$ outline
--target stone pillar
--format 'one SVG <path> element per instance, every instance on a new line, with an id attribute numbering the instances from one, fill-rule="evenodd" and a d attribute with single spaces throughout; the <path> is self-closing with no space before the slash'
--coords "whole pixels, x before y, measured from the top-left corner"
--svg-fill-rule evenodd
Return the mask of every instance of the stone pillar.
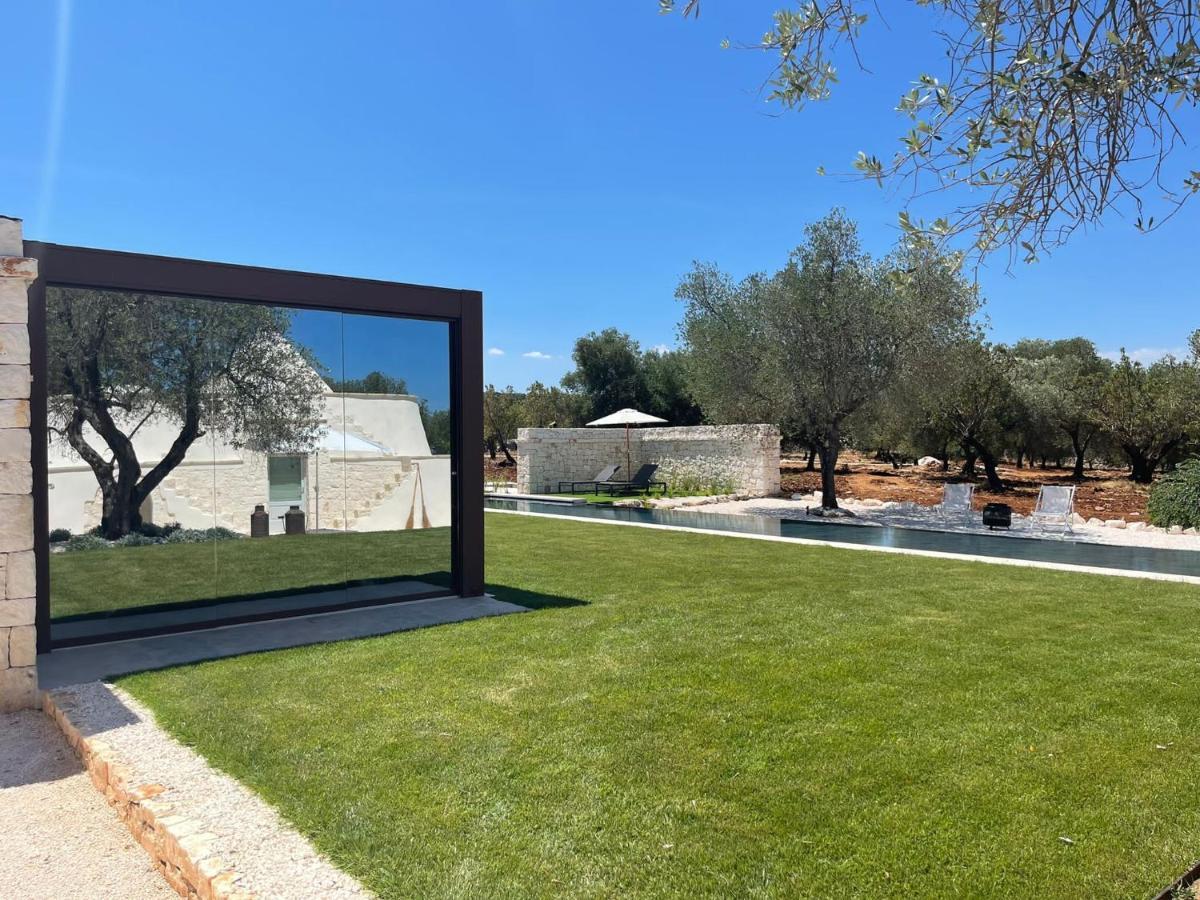
<path id="1" fill-rule="evenodd" d="M 31 378 L 27 288 L 37 275 L 37 261 L 24 257 L 21 220 L 0 216 L 0 712 L 37 706 L 34 533 L 31 456 L 30 405 Z"/>

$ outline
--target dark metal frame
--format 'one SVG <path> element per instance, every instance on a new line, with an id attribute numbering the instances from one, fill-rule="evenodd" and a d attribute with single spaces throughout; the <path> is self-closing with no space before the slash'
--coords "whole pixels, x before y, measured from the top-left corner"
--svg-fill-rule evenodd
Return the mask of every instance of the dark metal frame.
<path id="1" fill-rule="evenodd" d="M 356 313 L 371 313 L 449 323 L 451 379 L 452 567 L 455 593 L 464 597 L 483 594 L 483 472 L 474 455 L 483 444 L 482 413 L 483 372 L 482 299 L 481 292 L 147 255 L 26 241 L 24 255 L 38 260 L 38 276 L 29 289 L 29 322 L 32 375 L 31 415 L 35 542 L 37 573 L 37 640 L 39 653 L 51 650 L 49 577 L 47 431 L 46 289 L 47 285 L 115 290 Z M 245 616 L 166 630 L 192 630 L 283 616 L 276 614 Z M 157 630 L 106 635 L 111 640 L 166 632 Z M 340 604 L 330 609 L 342 609 L 361 604 Z M 322 610 L 307 609 L 297 614 L 308 615 Z"/>

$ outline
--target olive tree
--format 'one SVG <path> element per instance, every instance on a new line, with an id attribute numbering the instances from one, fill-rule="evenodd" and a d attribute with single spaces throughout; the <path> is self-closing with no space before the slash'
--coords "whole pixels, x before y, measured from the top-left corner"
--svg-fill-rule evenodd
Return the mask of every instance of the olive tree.
<path id="1" fill-rule="evenodd" d="M 1031 259 L 1113 210 L 1128 211 L 1139 229 L 1155 228 L 1200 189 L 1200 169 L 1193 160 L 1176 166 L 1170 156 L 1184 149 L 1196 119 L 1187 111 L 1200 101 L 1200 15 L 1193 0 L 1075 0 L 1066 4 L 1021 0 L 910 0 L 910 7 L 923 9 L 945 50 L 934 59 L 917 63 L 896 104 L 910 123 L 895 154 L 860 152 L 853 165 L 864 177 L 912 187 L 914 194 L 942 189 L 964 199 L 947 215 L 926 225 L 901 214 L 901 225 L 939 239 L 970 232 L 980 252 L 1003 248 Z M 777 11 L 766 35 L 748 46 L 775 56 L 768 97 L 793 110 L 829 98 L 835 90 L 840 61 L 866 69 L 871 61 L 860 54 L 860 36 L 884 17 L 877 0 L 798 0 Z M 660 11 L 699 15 L 701 0 L 659 0 Z"/>
<path id="2" fill-rule="evenodd" d="M 1200 433 L 1200 369 L 1193 363 L 1181 361 L 1169 356 L 1147 367 L 1130 359 L 1124 351 L 1100 390 L 1098 410 L 1102 424 L 1113 442 L 1126 456 L 1131 468 L 1131 479 L 1140 483 L 1150 483 L 1156 470 L 1191 438 Z"/>
<path id="3" fill-rule="evenodd" d="M 310 447 L 320 426 L 325 385 L 307 351 L 289 340 L 290 314 L 280 308 L 138 294 L 50 287 L 47 291 L 47 357 L 50 429 L 85 461 L 97 479 L 102 498 L 102 535 L 114 540 L 141 526 L 141 505 L 203 436 L 216 434 L 236 446 L 258 451 L 303 451 Z M 175 436 L 162 457 L 145 472 L 135 446 L 139 433 L 150 424 L 171 424 Z"/>
<path id="4" fill-rule="evenodd" d="M 1087 452 L 1100 432 L 1099 396 L 1112 365 L 1097 354 L 1093 342 L 1081 337 L 1055 341 L 1024 339 L 1013 345 L 1012 354 L 1015 358 L 1014 377 L 1017 392 L 1039 422 L 1044 421 L 1068 441 L 1073 459 L 1073 478 L 1083 479 Z"/>
<path id="5" fill-rule="evenodd" d="M 712 266 L 698 266 L 681 284 L 676 295 L 687 304 L 679 333 L 689 353 L 692 390 L 709 416 L 720 421 L 768 420 L 808 435 L 816 444 L 822 470 L 822 509 L 837 509 L 835 474 L 846 421 L 886 390 L 907 366 L 961 328 L 974 310 L 974 293 L 958 278 L 954 261 L 938 256 L 925 245 L 908 247 L 887 263 L 874 262 L 861 248 L 855 225 L 838 210 L 805 229 L 805 241 L 792 254 L 787 265 L 773 276 L 754 276 L 737 283 Z"/>

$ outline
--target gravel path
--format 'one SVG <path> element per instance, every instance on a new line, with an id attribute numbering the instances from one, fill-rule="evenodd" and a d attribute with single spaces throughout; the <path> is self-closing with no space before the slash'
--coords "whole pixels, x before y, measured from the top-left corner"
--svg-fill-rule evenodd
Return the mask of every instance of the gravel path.
<path id="1" fill-rule="evenodd" d="M 241 876 L 237 887 L 265 900 L 336 900 L 372 897 L 357 881 L 320 856 L 307 839 L 286 824 L 270 806 L 236 780 L 213 769 L 204 758 L 174 740 L 156 725 L 152 713 L 123 691 L 98 681 L 54 691 L 54 697 L 83 735 L 103 740 L 131 770 L 131 784 L 156 783 L 167 789 L 155 799 L 173 804 L 173 812 L 197 820 L 216 837 L 211 846 L 216 856 Z"/>
<path id="2" fill-rule="evenodd" d="M 136 900 L 178 897 L 154 868 L 148 855 L 134 842 L 128 831 L 93 785 L 55 724 L 39 710 L 0 715 L 0 896 L 6 900 L 61 900 L 78 897 L 93 900 Z"/>

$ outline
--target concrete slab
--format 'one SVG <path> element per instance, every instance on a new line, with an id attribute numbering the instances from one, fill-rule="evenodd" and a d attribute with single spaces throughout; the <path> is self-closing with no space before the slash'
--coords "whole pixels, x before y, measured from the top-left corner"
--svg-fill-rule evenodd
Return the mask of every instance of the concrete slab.
<path id="1" fill-rule="evenodd" d="M 58 649 L 38 657 L 39 687 L 48 690 L 134 672 L 268 650 L 365 637 L 480 618 L 528 611 L 524 608 L 486 595 L 472 598 L 436 598 L 172 634 Z"/>

